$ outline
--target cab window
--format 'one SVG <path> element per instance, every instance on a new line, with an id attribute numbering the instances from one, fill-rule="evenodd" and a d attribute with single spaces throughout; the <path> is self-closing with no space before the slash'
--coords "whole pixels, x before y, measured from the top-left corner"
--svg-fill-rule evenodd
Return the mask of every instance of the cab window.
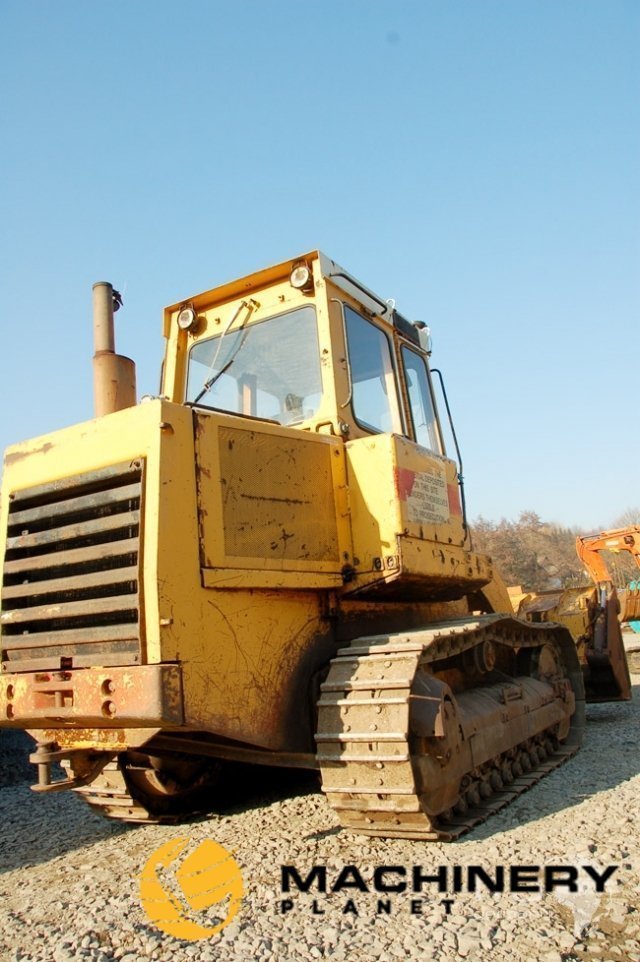
<path id="1" fill-rule="evenodd" d="M 383 331 L 375 326 L 345 304 L 345 322 L 350 369 L 353 414 L 359 425 L 369 431 L 402 433 L 395 382 L 395 375 L 389 341 Z"/>
<path id="2" fill-rule="evenodd" d="M 402 355 L 415 439 L 418 444 L 437 453 L 443 453 L 439 435 L 433 400 L 425 363 L 422 357 L 407 347 L 402 346 Z"/>
<path id="3" fill-rule="evenodd" d="M 297 424 L 313 416 L 319 408 L 322 395 L 321 370 L 315 309 L 310 305 L 198 342 L 190 350 L 186 400 L 206 407 L 274 420 L 286 425 Z"/>

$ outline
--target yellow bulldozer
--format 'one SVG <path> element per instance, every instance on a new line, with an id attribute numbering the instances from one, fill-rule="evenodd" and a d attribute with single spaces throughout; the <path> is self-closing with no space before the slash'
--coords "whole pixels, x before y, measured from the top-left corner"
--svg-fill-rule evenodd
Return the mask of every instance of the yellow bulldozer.
<path id="1" fill-rule="evenodd" d="M 101 814 L 131 821 L 176 820 L 211 806 L 235 762 L 319 770 L 325 795 L 344 827 L 370 835 L 447 840 L 455 838 L 524 791 L 579 749 L 584 721 L 584 680 L 568 628 L 518 619 L 490 558 L 474 552 L 465 514 L 460 463 L 447 455 L 433 386 L 428 328 L 406 317 L 317 250 L 178 302 L 164 310 L 165 353 L 160 396 L 136 401 L 134 363 L 114 352 L 113 313 L 121 301 L 109 283 L 94 285 L 96 419 L 11 447 L 5 454 L 0 521 L 0 564 L 2 571 L 0 726 L 26 729 L 37 741 L 38 792 L 72 789 Z"/>

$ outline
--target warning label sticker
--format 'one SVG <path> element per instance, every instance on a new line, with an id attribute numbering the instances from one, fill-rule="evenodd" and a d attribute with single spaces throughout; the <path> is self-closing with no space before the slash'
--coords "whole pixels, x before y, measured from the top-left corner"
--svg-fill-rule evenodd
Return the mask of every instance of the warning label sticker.
<path id="1" fill-rule="evenodd" d="M 448 492 L 445 471 L 434 464 L 433 473 L 418 472 L 413 473 L 413 482 L 407 492 L 406 503 L 407 521 L 422 524 L 435 524 L 448 522 L 450 516 Z"/>

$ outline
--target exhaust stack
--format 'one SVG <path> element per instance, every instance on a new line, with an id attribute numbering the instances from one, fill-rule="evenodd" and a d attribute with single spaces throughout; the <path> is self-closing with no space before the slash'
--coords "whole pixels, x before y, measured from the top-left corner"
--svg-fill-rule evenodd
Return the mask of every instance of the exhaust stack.
<path id="1" fill-rule="evenodd" d="M 136 377 L 134 361 L 127 357 L 115 353 L 114 310 L 120 306 L 119 294 L 116 302 L 112 285 L 107 282 L 97 282 L 93 287 L 93 311 L 94 345 L 93 367 L 94 375 L 94 412 L 97 417 L 136 405 Z"/>

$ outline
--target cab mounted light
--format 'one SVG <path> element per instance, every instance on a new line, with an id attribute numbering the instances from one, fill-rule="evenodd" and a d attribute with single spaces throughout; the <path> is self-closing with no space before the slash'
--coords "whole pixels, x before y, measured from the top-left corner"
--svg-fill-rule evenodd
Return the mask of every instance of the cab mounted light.
<path id="1" fill-rule="evenodd" d="M 195 324 L 197 320 L 197 315 L 192 305 L 185 305 L 180 310 L 178 314 L 177 321 L 179 328 L 186 331 L 191 329 Z"/>
<path id="2" fill-rule="evenodd" d="M 422 321 L 416 321 L 412 324 L 417 330 L 420 346 L 425 353 L 430 356 L 432 352 L 432 339 L 430 327 Z"/>
<path id="3" fill-rule="evenodd" d="M 313 290 L 313 277 L 310 267 L 304 262 L 297 262 L 293 267 L 290 276 L 290 280 L 291 286 L 305 293 L 311 293 Z"/>

